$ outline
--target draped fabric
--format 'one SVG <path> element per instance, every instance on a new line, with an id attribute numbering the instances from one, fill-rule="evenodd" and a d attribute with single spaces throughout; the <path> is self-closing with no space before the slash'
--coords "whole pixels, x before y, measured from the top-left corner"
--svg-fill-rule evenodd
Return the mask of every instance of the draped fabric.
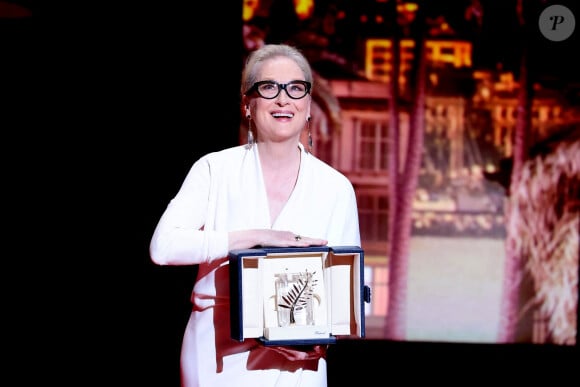
<path id="1" fill-rule="evenodd" d="M 236 230 L 266 228 L 291 231 L 297 234 L 328 240 L 328 246 L 361 246 L 355 193 L 351 183 L 346 177 L 308 152 L 299 144 L 301 159 L 299 174 L 294 190 L 277 219 L 271 222 L 265 186 L 259 161 L 259 143 L 250 148 L 239 146 L 208 154 L 194 163 L 176 196 L 171 200 L 156 229 L 151 244 L 151 253 L 170 264 L 199 264 L 198 276 L 192 291 L 192 311 L 183 339 L 181 367 L 184 387 L 199 386 L 326 386 L 325 346 L 265 347 L 253 338 L 239 342 L 230 338 L 228 251 L 228 232 Z"/>

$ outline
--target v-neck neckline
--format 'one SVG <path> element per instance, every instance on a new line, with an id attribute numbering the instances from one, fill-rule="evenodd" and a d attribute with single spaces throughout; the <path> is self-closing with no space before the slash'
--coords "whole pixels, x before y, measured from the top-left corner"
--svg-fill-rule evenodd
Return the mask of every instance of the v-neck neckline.
<path id="1" fill-rule="evenodd" d="M 305 150 L 300 142 L 298 146 L 300 153 L 300 162 L 295 183 L 291 192 L 288 198 L 280 210 L 276 219 L 272 219 L 270 211 L 270 205 L 263 171 L 258 146 L 255 151 L 256 159 L 261 185 L 262 194 L 265 199 L 264 208 L 270 229 L 274 229 L 281 219 L 283 220 L 288 208 L 291 204 L 301 184 L 301 175 L 303 174 L 305 159 Z"/>

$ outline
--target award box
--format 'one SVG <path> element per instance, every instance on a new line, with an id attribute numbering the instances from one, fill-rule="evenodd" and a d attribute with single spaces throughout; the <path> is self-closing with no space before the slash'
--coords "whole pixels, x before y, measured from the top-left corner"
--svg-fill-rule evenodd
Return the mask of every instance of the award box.
<path id="1" fill-rule="evenodd" d="M 286 248 L 272 247 L 232 250 L 229 254 L 231 338 L 240 341 L 249 338 L 256 338 L 266 345 L 295 345 L 332 344 L 341 336 L 353 338 L 365 336 L 365 303 L 370 303 L 370 288 L 364 284 L 364 251 L 358 246 L 315 246 L 303 248 L 295 247 Z"/>

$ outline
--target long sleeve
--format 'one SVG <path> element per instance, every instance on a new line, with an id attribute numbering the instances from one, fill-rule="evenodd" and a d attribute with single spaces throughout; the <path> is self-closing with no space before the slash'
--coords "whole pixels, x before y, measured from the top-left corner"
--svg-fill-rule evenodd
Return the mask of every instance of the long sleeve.
<path id="1" fill-rule="evenodd" d="M 206 155 L 194 163 L 178 192 L 171 201 L 162 215 L 153 235 L 150 245 L 150 254 L 153 262 L 163 265 L 183 265 L 209 263 L 228 256 L 228 237 L 230 230 L 270 228 L 268 204 L 262 179 L 256 147 L 248 149 L 242 145 Z"/>
<path id="2" fill-rule="evenodd" d="M 212 178 L 209 159 L 205 157 L 196 162 L 190 170 L 177 194 L 171 201 L 162 215 L 154 232 L 150 245 L 150 255 L 153 262 L 162 265 L 180 265 L 197 264 L 205 262 L 209 262 L 213 259 L 226 256 L 228 252 L 228 236 L 227 231 L 208 230 L 204 229 L 211 198 Z"/>

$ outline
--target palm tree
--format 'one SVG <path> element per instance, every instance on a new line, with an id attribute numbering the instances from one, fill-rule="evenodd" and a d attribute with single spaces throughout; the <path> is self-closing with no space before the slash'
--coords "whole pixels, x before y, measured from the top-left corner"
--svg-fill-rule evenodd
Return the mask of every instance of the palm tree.
<path id="1" fill-rule="evenodd" d="M 520 54 L 519 81 L 520 86 L 519 90 L 515 132 L 513 142 L 512 168 L 509 192 L 514 192 L 514 187 L 518 186 L 524 162 L 528 153 L 529 144 L 528 135 L 531 129 L 531 111 L 533 96 L 533 88 L 532 63 L 529 59 L 530 55 L 530 20 L 534 20 L 534 7 L 537 3 L 526 2 L 526 7 L 522 0 L 517 0 L 516 11 L 519 28 L 520 46 L 522 50 Z M 498 342 L 511 342 L 515 341 L 518 322 L 520 295 L 522 291 L 523 275 L 522 257 L 518 254 L 518 224 L 521 220 L 511 205 L 506 208 L 507 233 L 506 244 L 506 257 L 504 269 L 503 292 L 500 309 L 500 324 L 498 328 Z"/>
<path id="2" fill-rule="evenodd" d="M 398 126 L 398 118 L 399 112 L 397 103 L 391 107 L 391 121 L 394 125 L 391 129 L 389 161 L 394 162 L 389 168 L 390 180 L 389 221 L 389 245 L 388 249 L 389 283 L 388 309 L 385 327 L 385 337 L 392 340 L 406 340 L 406 314 L 408 273 L 411 231 L 412 201 L 417 185 L 423 147 L 425 127 L 425 115 L 427 60 L 425 51 L 426 29 L 426 21 L 424 9 L 424 2 L 419 1 L 416 17 L 411 30 L 415 44 L 413 71 L 410 81 L 414 93 L 408 147 L 404 150 L 404 168 L 399 168 L 398 164 L 400 137 Z M 393 76 L 391 82 L 392 97 L 397 99 L 398 79 Z M 393 52 L 398 50 L 398 38 L 397 45 L 393 45 Z M 398 69 L 399 63 L 393 63 L 393 69 Z"/>

